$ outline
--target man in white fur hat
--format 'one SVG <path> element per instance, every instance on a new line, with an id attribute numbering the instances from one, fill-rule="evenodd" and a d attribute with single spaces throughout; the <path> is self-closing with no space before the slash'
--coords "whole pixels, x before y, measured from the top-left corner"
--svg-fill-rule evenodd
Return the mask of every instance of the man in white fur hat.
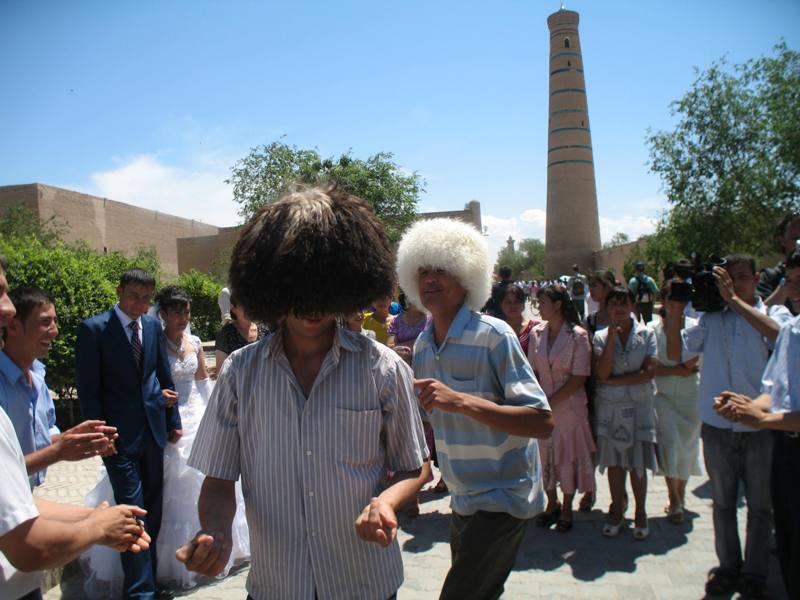
<path id="1" fill-rule="evenodd" d="M 432 325 L 420 335 L 414 347 L 413 364 L 416 391 L 433 427 L 440 468 L 451 493 L 452 514 L 450 529 L 452 564 L 441 593 L 440 599 L 498 599 L 513 565 L 529 519 L 543 510 L 543 494 L 537 438 L 549 438 L 554 424 L 549 405 L 512 329 L 503 321 L 477 312 L 490 295 L 492 271 L 485 240 L 471 225 L 448 219 L 433 219 L 416 223 L 402 238 L 397 253 L 400 284 L 411 301 L 432 314 Z"/>

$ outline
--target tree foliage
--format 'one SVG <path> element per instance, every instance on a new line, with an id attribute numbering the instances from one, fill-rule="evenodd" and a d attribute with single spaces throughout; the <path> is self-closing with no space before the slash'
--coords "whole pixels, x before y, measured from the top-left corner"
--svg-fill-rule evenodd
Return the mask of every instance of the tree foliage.
<path id="1" fill-rule="evenodd" d="M 683 256 L 697 250 L 701 255 L 746 252 L 759 256 L 771 251 L 773 225 L 784 213 L 800 210 L 800 54 L 781 43 L 774 47 L 774 56 L 755 59 L 730 67 L 724 58 L 705 71 L 699 72 L 690 90 L 680 99 L 671 104 L 671 113 L 679 118 L 674 130 L 657 132 L 648 137 L 651 170 L 660 176 L 672 209 L 654 236 L 667 236 Z M 660 246 L 669 245 L 661 239 Z"/>
<path id="2" fill-rule="evenodd" d="M 415 219 L 419 194 L 424 190 L 424 182 L 417 172 L 407 173 L 393 162 L 393 153 L 381 152 L 364 160 L 353 157 L 349 151 L 338 157 L 322 158 L 316 149 L 302 149 L 288 145 L 281 141 L 276 141 L 269 144 L 253 148 L 248 155 L 235 163 L 231 170 L 231 178 L 226 182 L 233 185 L 234 200 L 240 205 L 239 214 L 247 220 L 261 207 L 275 200 L 293 184 L 338 183 L 354 194 L 370 202 L 376 213 L 384 223 L 391 239 L 397 240 L 408 225 Z"/>
<path id="3" fill-rule="evenodd" d="M 512 250 L 509 246 L 505 246 L 498 254 L 495 270 L 496 271 L 503 266 L 509 266 L 512 271 L 512 278 L 517 279 L 523 278 L 526 279 L 539 278 L 543 277 L 544 271 L 544 244 L 541 240 L 528 238 L 520 241 L 517 245 L 516 249 Z"/>
<path id="4" fill-rule="evenodd" d="M 203 340 L 213 340 L 221 324 L 221 316 L 218 304 L 218 296 L 223 284 L 208 274 L 193 269 L 179 276 L 175 284 L 185 290 L 192 300 L 191 307 L 191 322 L 192 332 Z"/>
<path id="5" fill-rule="evenodd" d="M 630 238 L 626 233 L 622 232 L 616 232 L 611 238 L 610 240 L 603 244 L 603 248 L 609 248 L 624 244 L 630 242 Z"/>

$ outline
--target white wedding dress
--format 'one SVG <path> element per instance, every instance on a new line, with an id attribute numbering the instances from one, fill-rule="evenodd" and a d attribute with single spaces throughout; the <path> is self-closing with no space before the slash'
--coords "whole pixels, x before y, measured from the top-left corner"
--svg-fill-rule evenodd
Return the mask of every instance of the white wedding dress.
<path id="1" fill-rule="evenodd" d="M 178 404 L 182 425 L 183 437 L 175 444 L 167 443 L 164 449 L 164 472 L 162 522 L 157 542 L 157 575 L 159 583 L 178 588 L 187 589 L 195 586 L 203 577 L 187 570 L 175 557 L 176 549 L 190 540 L 200 528 L 197 505 L 204 474 L 186 465 L 193 442 L 205 409 L 205 402 L 199 391 L 194 379 L 198 364 L 197 354 L 191 352 L 183 359 L 169 355 L 172 376 L 179 399 Z M 81 555 L 80 562 L 85 575 L 84 590 L 89 599 L 122 598 L 123 573 L 119 553 L 107 547 L 97 545 Z M 250 556 L 250 543 L 240 482 L 236 483 L 237 510 L 232 527 L 233 550 L 229 561 L 220 577 L 225 577 L 232 567 L 248 560 Z M 94 507 L 103 501 L 115 504 L 111 484 L 103 467 L 99 481 L 86 497 L 85 504 Z M 189 337 L 199 353 L 202 342 L 195 336 Z"/>

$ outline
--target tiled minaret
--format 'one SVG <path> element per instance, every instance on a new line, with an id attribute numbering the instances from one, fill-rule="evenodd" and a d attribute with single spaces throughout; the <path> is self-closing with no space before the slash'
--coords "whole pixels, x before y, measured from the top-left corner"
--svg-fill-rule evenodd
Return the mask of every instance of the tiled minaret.
<path id="1" fill-rule="evenodd" d="M 563 274 L 571 274 L 571 265 L 578 264 L 584 273 L 593 268 L 592 253 L 601 249 L 593 156 L 581 46 L 578 31 L 579 16 L 577 12 L 567 10 L 563 8 L 547 17 L 550 33 L 549 90 L 547 206 L 545 265 L 546 276 L 551 277 Z"/>

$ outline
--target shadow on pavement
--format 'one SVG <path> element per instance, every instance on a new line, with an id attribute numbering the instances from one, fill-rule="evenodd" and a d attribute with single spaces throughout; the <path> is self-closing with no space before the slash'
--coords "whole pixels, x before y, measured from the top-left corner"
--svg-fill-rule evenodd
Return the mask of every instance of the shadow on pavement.
<path id="1" fill-rule="evenodd" d="M 575 578 L 581 581 L 593 581 L 612 571 L 630 573 L 637 571 L 636 559 L 646 555 L 660 556 L 688 542 L 687 536 L 693 529 L 691 517 L 679 525 L 672 524 L 664 517 L 649 518 L 650 537 L 642 541 L 635 540 L 632 535 L 632 524 L 629 519 L 629 526 L 621 530 L 617 538 L 606 538 L 601 535 L 606 516 L 600 511 L 595 509 L 590 515 L 575 513 L 576 518 L 572 531 L 562 534 L 553 529 L 543 529 L 531 522 L 519 552 L 515 570 L 537 569 L 546 571 L 558 569 L 565 564 L 569 565 Z"/>

